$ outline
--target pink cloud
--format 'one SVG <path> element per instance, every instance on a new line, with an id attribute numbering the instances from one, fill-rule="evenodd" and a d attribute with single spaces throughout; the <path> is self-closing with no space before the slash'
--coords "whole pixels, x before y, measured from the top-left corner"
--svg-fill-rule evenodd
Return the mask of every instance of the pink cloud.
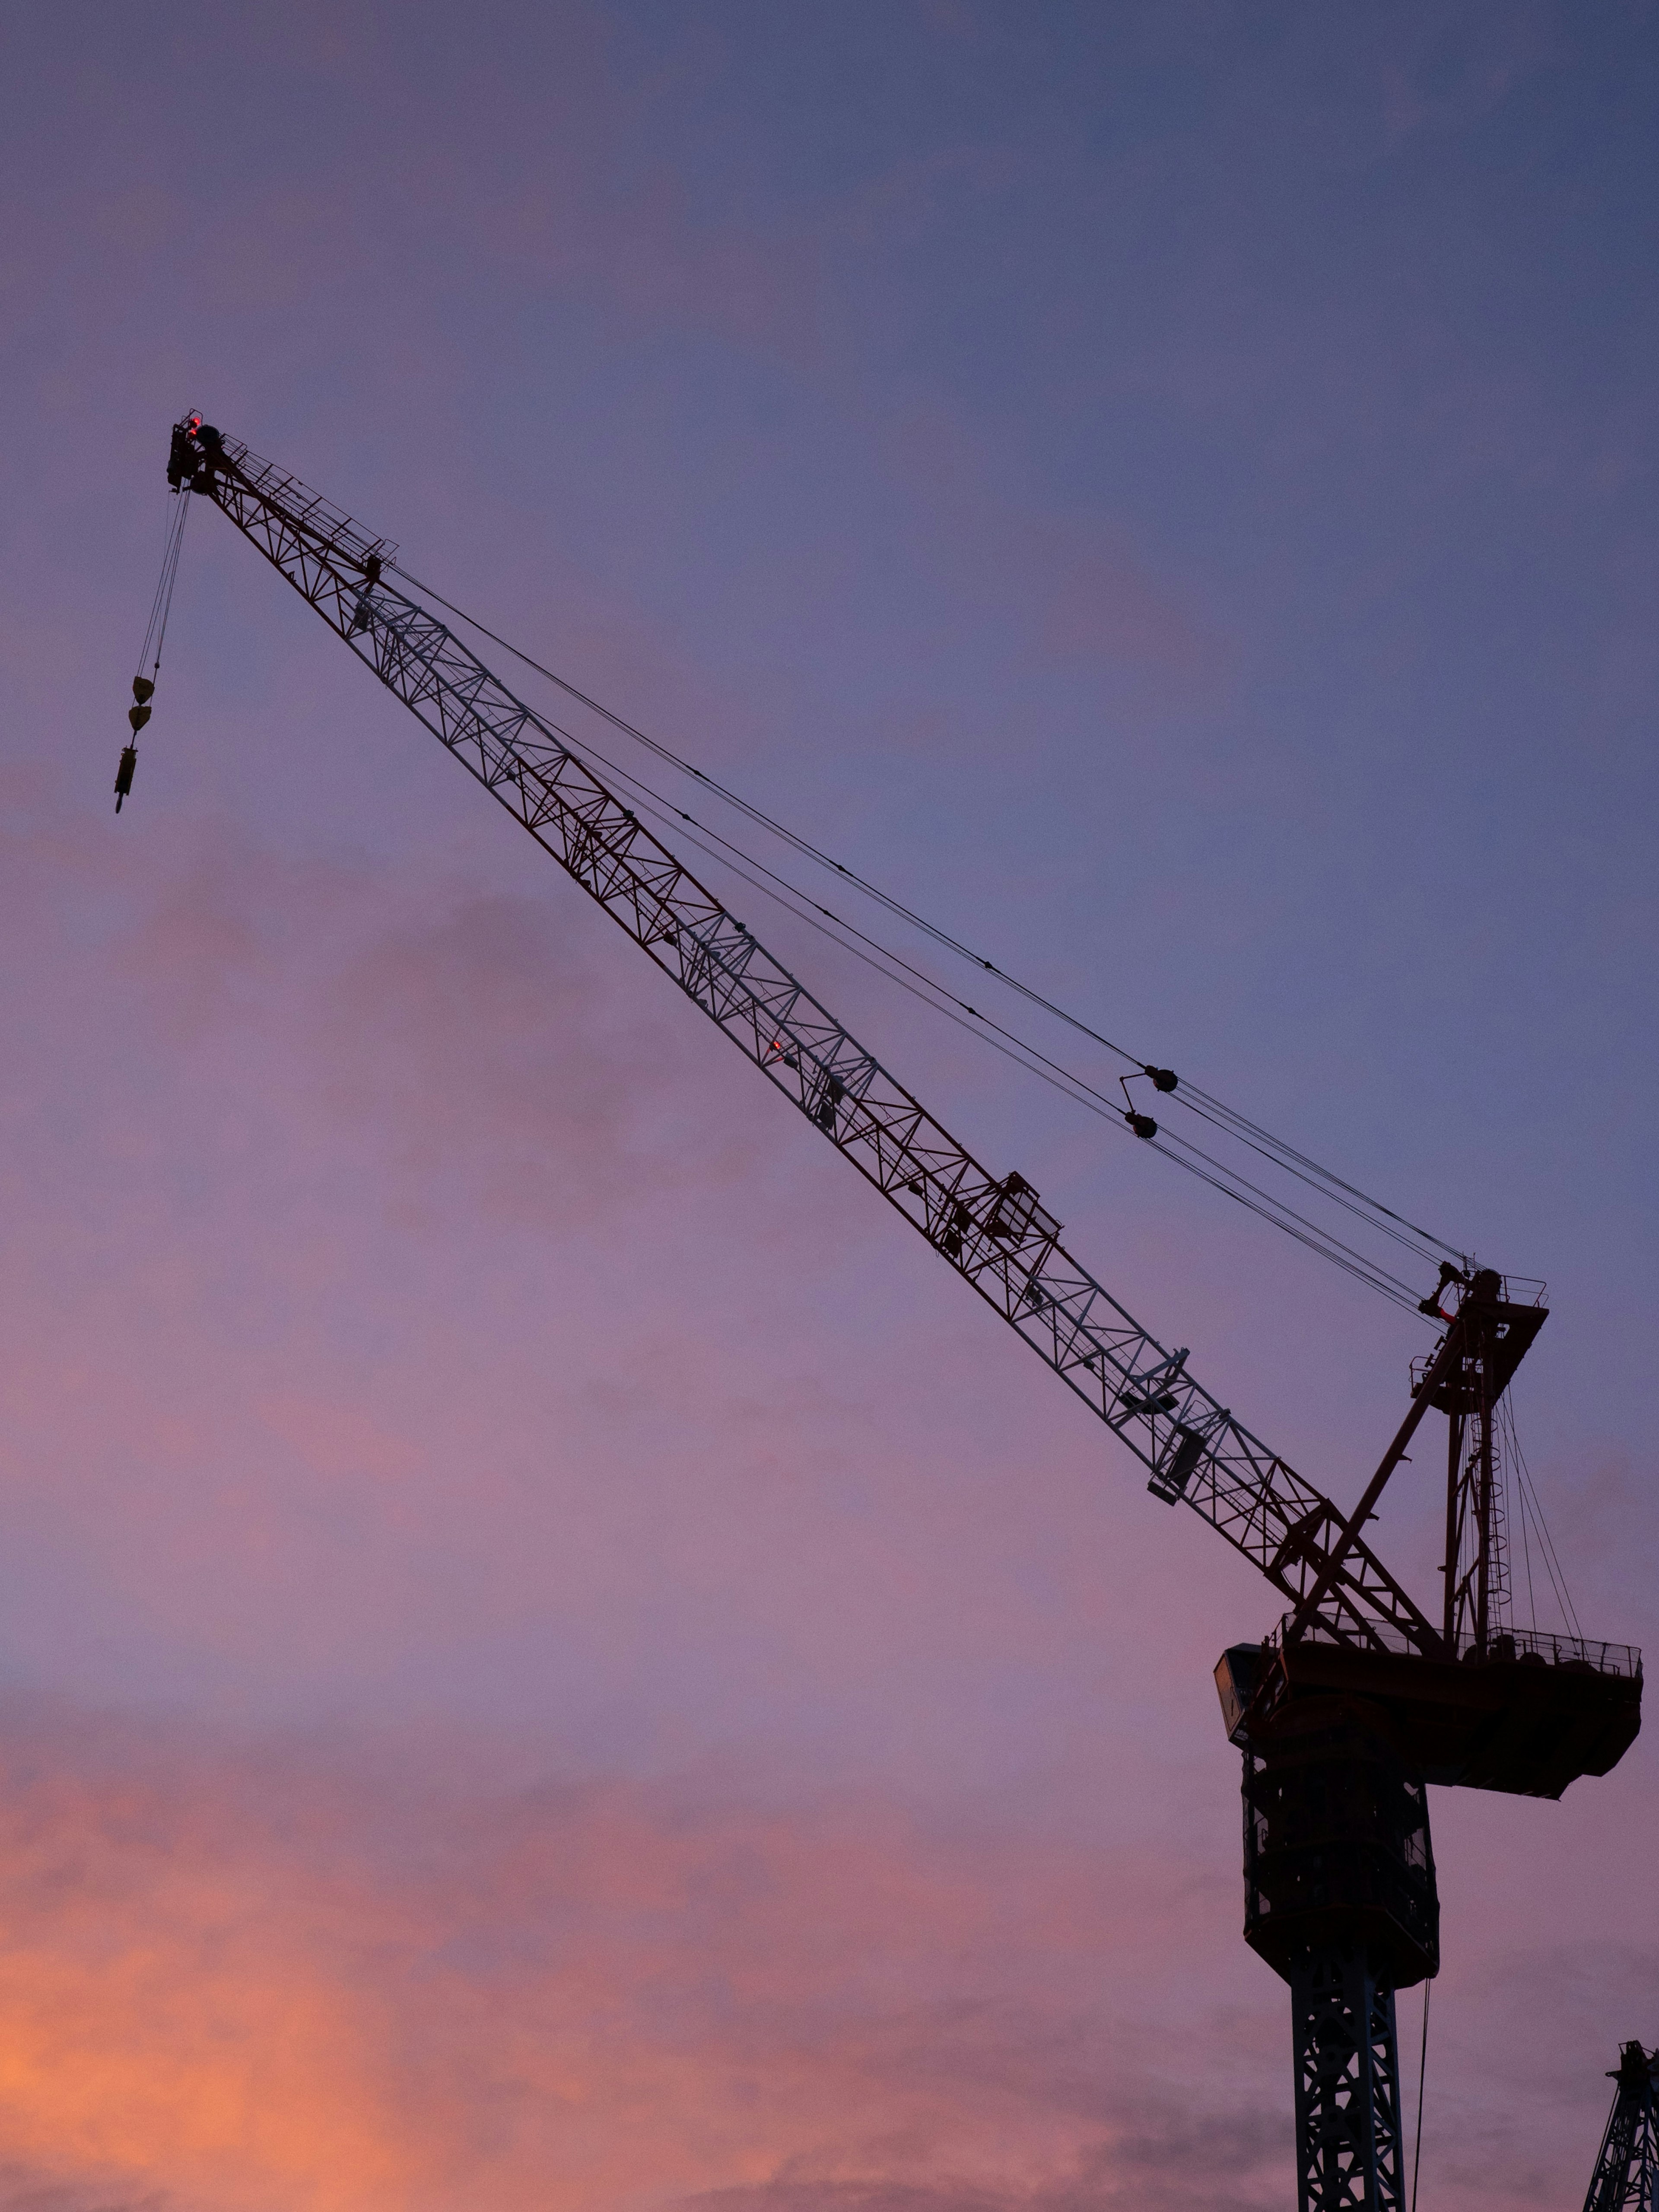
<path id="1" fill-rule="evenodd" d="M 1158 584 L 1125 544 L 1111 545 L 1097 530 L 1034 530 L 1032 538 L 1041 545 L 1040 572 L 1055 578 L 1041 615 L 1040 636 L 1044 650 L 1058 658 L 1119 663 L 1156 673 L 1184 689 L 1202 691 L 1212 682 L 1221 659 L 1220 641 L 1174 588 Z"/>
<path id="2" fill-rule="evenodd" d="M 1205 2197 L 1205 2131 L 1227 2146 L 1231 2203 L 1270 2200 L 1284 2130 L 1238 2112 L 1177 2123 L 1092 1984 L 1112 1951 L 1111 1884 L 1088 1853 L 945 1844 L 869 1796 L 782 1808 L 678 1788 L 566 1778 L 478 1798 L 475 1761 L 434 1739 L 414 1763 L 221 1741 L 14 1705 L 0 1740 L 0 1900 L 9 1936 L 0 2010 L 0 2141 L 37 2187 L 239 2212 L 440 2209 L 467 2192 L 500 2207 L 856 2204 L 994 2205 L 1138 2202 L 1152 2139 Z"/>
<path id="3" fill-rule="evenodd" d="M 642 1784 L 546 1762 L 526 1745 L 439 1734 L 306 1741 L 125 1720 L 14 1698 L 0 1714 L 0 1908 L 8 1936 L 0 2013 L 0 2200 L 8 2211 L 440 2212 L 467 2196 L 501 2209 L 639 2212 L 1209 2212 L 1284 2201 L 1289 2131 L 1284 1994 L 1259 1968 L 1231 2000 L 1191 2001 L 1214 1936 L 1178 1847 L 1152 1856 L 1040 1838 L 1015 1817 L 949 1830 L 867 1789 L 780 1796 L 761 1770 L 732 1766 Z M 1563 1986 L 1564 1960 L 1518 1958 L 1486 1986 L 1453 1980 L 1431 2090 L 1433 2169 L 1485 2212 L 1559 2197 L 1588 2165 L 1602 2093 L 1595 2067 L 1565 2082 L 1538 2052 L 1492 2060 L 1501 2022 Z M 1546 2131 L 1515 2120 L 1522 2065 Z"/>
<path id="4" fill-rule="evenodd" d="M 914 413 L 888 443 L 892 464 L 912 494 L 913 511 L 927 514 L 933 526 L 927 552 L 958 596 L 995 609 L 998 624 L 1024 636 L 1027 661 L 1056 663 L 1088 675 L 1155 713 L 1212 703 L 1232 671 L 1232 643 L 1190 588 L 1158 576 L 1155 556 L 1099 514 L 1068 514 L 1033 489 L 1012 489 L 981 435 L 963 419 L 933 406 Z"/>
<path id="5" fill-rule="evenodd" d="M 520 277 L 534 276 L 554 291 L 595 299 L 626 325 L 707 331 L 749 350 L 777 355 L 798 366 L 812 361 L 819 347 L 820 285 L 817 243 L 811 235 L 771 235 L 757 228 L 695 221 L 677 180 L 663 172 L 628 198 L 597 198 L 588 190 L 577 196 L 570 183 L 527 185 L 492 217 L 486 242 L 490 256 Z"/>
<path id="6" fill-rule="evenodd" d="M 627 330 L 707 333 L 741 350 L 800 368 L 818 360 L 823 273 L 818 239 L 811 225 L 782 218 L 771 224 L 729 206 L 699 204 L 668 148 L 629 173 L 611 158 L 617 141 L 638 132 L 649 145 L 693 88 L 720 79 L 721 31 L 711 22 L 692 27 L 671 63 L 642 73 L 624 55 L 613 26 L 581 9 L 566 9 L 559 26 L 557 69 L 529 95 L 534 117 L 507 182 L 487 194 L 468 245 L 512 278 L 530 280 L 545 295 L 590 302 Z M 512 81 L 489 82 L 484 101 L 499 138 L 501 106 L 526 102 L 525 86 Z"/>
<path id="7" fill-rule="evenodd" d="M 713 764 L 735 730 L 784 814 L 872 834 L 902 888 L 908 871 L 1093 994 L 1462 1200 L 1436 1054 L 1480 1065 L 1489 1193 L 1556 1109 L 1449 1000 L 1424 1025 L 1413 946 L 1444 949 L 1443 872 L 1365 813 L 1412 653 L 1495 714 L 1497 760 L 1524 772 L 1445 811 L 1477 952 L 1501 936 L 1505 880 L 1559 962 L 1569 1012 L 1589 976 L 1620 973 L 1640 933 L 1574 934 L 1634 805 L 1562 823 L 1499 655 L 1442 658 L 1389 610 L 1498 513 L 1504 544 L 1545 549 L 1516 605 L 1613 591 L 1613 631 L 1568 630 L 1578 760 L 1622 743 L 1605 702 L 1646 707 L 1650 563 L 1577 551 L 1574 472 L 1637 482 L 1645 398 L 1582 395 L 1588 294 L 1538 291 L 1519 353 L 1501 316 L 1482 337 L 1483 283 L 1532 284 L 1579 187 L 1510 179 L 1463 248 L 1419 204 L 1345 199 L 1340 177 L 1375 162 L 1382 78 L 1318 15 L 1267 70 L 1236 72 L 1213 10 L 1158 10 L 1138 51 L 1200 52 L 1228 81 L 1205 127 L 1103 145 L 1087 58 L 1053 124 L 1005 76 L 994 10 L 979 51 L 989 75 L 965 108 L 936 45 L 917 66 L 768 82 L 561 5 L 471 21 L 340 15 L 313 0 L 199 38 L 183 17 L 159 40 L 110 16 L 70 66 L 45 22 L 16 78 L 15 192 L 1 251 L 18 413 L 9 740 L 59 764 L 5 789 L 0 1606 L 5 1675 L 132 1713 L 167 1700 L 242 1734 L 101 1728 L 66 1703 L 14 1711 L 1 1798 L 0 2204 L 7 2212 L 1091 2212 L 1282 2200 L 1288 2105 L 1283 1995 L 1237 1943 L 1236 1776 L 1206 1681 L 1215 1647 L 1272 1608 L 1243 1566 L 1145 1498 L 1139 1473 L 452 770 L 270 579 L 199 524 L 138 801 L 118 827 L 109 790 L 167 411 L 187 398 L 445 565 L 438 579 Z M 1581 2191 L 1620 2033 L 1654 2039 L 1650 1750 L 1561 1807 L 1437 1806 L 1449 1967 L 1436 2002 L 1425 2181 L 1484 2212 Z M 1358 1352 L 1305 1276 L 1076 1142 L 899 1020 L 872 1035 L 993 1159 L 1067 1190 L 1066 1218 L 1148 1319 L 1200 1346 L 1205 1377 L 1338 1493 L 1397 1417 L 1394 1339 Z M 1451 143 L 1525 65 L 1528 9 L 1441 66 L 1439 17 L 1406 27 L 1392 115 L 1401 173 Z M 1563 1541 L 1630 1589 L 1597 1626 L 1639 1634 L 1642 1484 L 1586 1451 L 1564 1345 L 1550 1394 L 1570 1498 Z M 1242 457 L 1220 507 L 1115 506 L 1123 420 Z M 1227 806 L 1189 820 L 1187 710 L 1213 705 L 1235 672 L 1231 621 L 1264 681 L 1252 713 L 1219 716 Z M 1643 1270 L 1595 1236 L 1604 1285 L 1578 1304 L 1598 1373 L 1617 1373 Z M 797 742 L 895 720 L 924 761 L 881 781 Z M 1097 768 L 1142 744 L 1159 769 L 1115 823 Z M 1502 514 L 1465 495 L 1508 478 L 1551 527 L 1504 534 Z M 1320 880 L 1388 856 L 1395 889 L 1334 902 Z M 337 1714 L 360 1731 L 330 1753 L 270 1733 Z M 871 135 L 910 68 L 922 125 Z M 1550 1012 L 1537 993 L 1480 992 L 1523 1028 Z M 994 746 L 1031 815 L 969 772 Z M 1350 999 L 1361 1044 L 1334 1065 L 1322 1041 Z M 1428 718 L 1421 759 L 1483 757 Z M 1082 824 L 1090 892 L 1073 902 L 1066 835 Z M 1426 1072 L 1373 1081 L 1376 1037 Z"/>

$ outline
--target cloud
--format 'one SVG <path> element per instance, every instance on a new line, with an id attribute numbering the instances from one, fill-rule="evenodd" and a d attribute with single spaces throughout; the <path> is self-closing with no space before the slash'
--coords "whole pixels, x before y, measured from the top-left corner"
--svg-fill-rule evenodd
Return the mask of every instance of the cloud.
<path id="1" fill-rule="evenodd" d="M 574 173 L 526 184 L 489 222 L 488 246 L 492 257 L 518 278 L 532 277 L 553 294 L 593 300 L 630 334 L 675 330 L 709 334 L 744 351 L 809 367 L 819 352 L 820 280 L 818 241 L 810 234 L 772 234 L 755 226 L 694 217 L 683 186 L 665 169 L 626 196 L 598 193 Z"/>
<path id="2" fill-rule="evenodd" d="M 1033 566 L 1053 580 L 1041 616 L 1040 637 L 1043 650 L 1057 658 L 1121 663 L 1154 673 L 1185 690 L 1205 690 L 1218 668 L 1219 641 L 1171 587 L 1158 584 L 1125 544 L 1112 544 L 1107 532 L 1081 528 L 1032 530 L 1027 533 Z"/>
<path id="3" fill-rule="evenodd" d="M 89 866 L 54 803 L 45 826 L 7 840 L 4 905 L 20 934 L 54 933 L 81 1018 L 100 1032 L 106 1061 L 156 1060 L 169 1090 L 186 1069 L 231 1116 L 265 1115 L 280 1101 L 286 1148 L 365 1139 L 391 1203 L 568 1228 L 648 1197 L 674 1170 L 672 1153 L 647 1136 L 665 1120 L 696 1122 L 695 1180 L 719 1186 L 748 1153 L 684 1074 L 695 1018 L 665 981 L 635 976 L 620 939 L 549 861 L 541 895 L 491 889 L 478 876 L 418 862 L 317 861 L 280 858 L 209 823 L 144 854 L 113 854 L 99 891 L 106 941 L 94 960 L 61 938 L 69 907 L 90 896 Z M 28 970 L 13 983 L 42 1029 L 64 1029 L 68 1006 L 33 996 Z"/>
<path id="4" fill-rule="evenodd" d="M 965 419 L 936 404 L 914 410 L 886 441 L 890 465 L 911 493 L 911 518 L 927 522 L 925 556 L 916 533 L 918 555 L 960 598 L 995 609 L 998 621 L 1024 633 L 1026 664 L 1082 672 L 1132 695 L 1144 708 L 1168 709 L 1212 704 L 1232 672 L 1233 647 L 1189 588 L 1158 576 L 1155 560 L 1122 528 L 1097 514 L 1067 514 L 1028 489 L 1006 483 L 1002 465 Z"/>
<path id="5" fill-rule="evenodd" d="M 8 1949 L 0 1992 L 0 2143 L 15 2172 L 17 2212 L 134 2212 L 150 2203 L 222 2212 L 414 2212 L 471 2195 L 498 2207 L 1036 2205 L 1110 2204 L 1154 2164 L 1200 2179 L 1227 2157 L 1236 2192 L 1243 2170 L 1277 2174 L 1283 2142 L 1205 2093 L 1177 2118 L 1166 2088 L 1143 2105 L 1131 2039 L 1097 1984 L 1113 1952 L 1093 1856 L 924 1834 L 896 1805 L 864 1795 L 780 1805 L 734 1773 L 647 1785 L 554 1771 L 505 1788 L 476 1744 L 234 1739 L 11 1700 L 0 1722 L 0 1903 Z"/>
<path id="6" fill-rule="evenodd" d="M 927 1822 L 871 1789 L 779 1793 L 763 1768 L 730 1762 L 634 1782 L 503 1737 L 228 1733 L 12 1697 L 0 1710 L 0 2209 L 21 2212 L 440 2212 L 468 2200 L 515 2212 L 1217 2212 L 1282 2203 L 1291 2150 L 1284 1996 L 1261 1975 L 1248 2008 L 1188 2000 L 1212 1936 L 1182 1906 L 1183 1861 L 1042 1839 L 1022 1821 Z M 1451 2044 L 1437 2047 L 1427 2156 L 1482 2209 L 1559 2197 L 1587 2166 L 1604 2091 L 1598 2075 L 1492 2067 L 1492 2046 L 1522 1992 L 1540 2015 L 1583 1964 L 1553 1954 L 1449 1992 Z M 1517 2095 L 1545 2124 L 1516 2126 Z"/>
<path id="7" fill-rule="evenodd" d="M 0 1710 L 0 2140 L 2 2212 L 441 2212 L 467 2198 L 520 2212 L 1218 2212 L 1280 2204 L 1291 2174 L 1284 1993 L 1261 1974 L 1248 2007 L 1189 2000 L 1213 1933 L 1190 1909 L 1184 1860 L 1042 1839 L 1019 1820 L 927 1822 L 875 1790 L 778 1790 L 764 1767 L 732 1760 L 635 1782 L 503 1735 L 238 1734 L 12 1697 Z M 1427 2158 L 1488 2212 L 1561 2194 L 1588 2167 L 1605 2085 L 1558 2046 L 1547 2067 L 1504 2043 L 1518 1995 L 1539 2021 L 1574 1986 L 1574 2042 L 1597 2033 L 1594 1987 L 1617 1962 L 1554 1951 L 1450 1990 L 1431 2083 Z"/>
<path id="8" fill-rule="evenodd" d="M 720 28 L 704 22 L 644 66 L 625 36 L 599 12 L 567 7 L 557 20 L 557 68 L 541 79 L 506 72 L 475 80 L 473 116 L 501 147 L 502 112 L 523 110 L 508 175 L 483 191 L 465 246 L 541 298 L 592 306 L 627 339 L 677 334 L 713 338 L 741 355 L 800 370 L 821 355 L 822 253 L 814 228 L 714 186 L 675 144 L 685 104 L 720 80 L 726 61 Z M 615 148 L 633 137 L 647 150 L 639 162 L 617 163 Z M 477 191 L 475 165 L 462 160 L 469 185 Z"/>
<path id="9" fill-rule="evenodd" d="M 140 2197 L 131 2194 L 118 2181 L 106 2189 L 93 2180 L 67 2185 L 14 2164 L 0 2164 L 0 2212 L 168 2212 L 167 2201 L 161 2194 L 147 2191 Z"/>

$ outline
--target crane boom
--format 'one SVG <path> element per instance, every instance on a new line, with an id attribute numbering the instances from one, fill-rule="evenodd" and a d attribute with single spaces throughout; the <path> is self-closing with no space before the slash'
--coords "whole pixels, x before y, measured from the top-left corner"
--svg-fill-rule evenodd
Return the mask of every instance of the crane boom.
<path id="1" fill-rule="evenodd" d="M 1188 1504 L 1255 1565 L 1296 1608 L 1316 1605 L 1325 1636 L 1369 1649 L 1437 1652 L 1438 1633 L 1332 1502 L 1243 1425 L 1188 1371 L 1185 1350 L 1168 1351 L 1060 1244 L 1060 1227 L 1020 1175 L 993 1176 L 673 855 L 585 763 L 567 733 L 514 696 L 447 626 L 386 580 L 395 547 L 368 534 L 297 480 L 229 438 L 204 432 L 205 458 L 188 457 L 184 488 L 206 494 L 370 669 L 1147 1467 L 1153 1496 Z"/>

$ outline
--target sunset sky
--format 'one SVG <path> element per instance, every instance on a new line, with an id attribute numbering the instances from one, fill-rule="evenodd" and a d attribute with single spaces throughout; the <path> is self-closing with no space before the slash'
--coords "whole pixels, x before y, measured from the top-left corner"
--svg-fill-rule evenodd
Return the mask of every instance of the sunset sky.
<path id="1" fill-rule="evenodd" d="M 1548 1285 L 1552 1317 L 1515 1387 L 1521 1435 L 1587 1632 L 1656 1640 L 1654 1376 L 1659 17 L 1648 4 L 1230 5 L 1230 0 L 518 0 L 64 5 L 8 12 L 0 57 L 4 396 L 0 817 L 0 2212 L 1264 2212 L 1292 2201 L 1288 1995 L 1242 1943 L 1238 1775 L 1210 1680 L 1217 1654 L 1277 1619 L 1275 1593 L 1194 1517 L 1149 1499 L 1141 1468 L 469 780 L 204 501 L 191 513 L 154 716 L 118 821 L 110 790 L 165 526 L 167 427 L 191 404 L 393 540 L 415 574 L 1093 1023 L 1202 1083 L 1466 1249 Z M 1034 1182 L 1080 1258 L 1257 1433 L 1346 1505 L 1397 1425 L 1428 1329 L 1030 1081 L 744 890 L 733 905 L 980 1156 Z M 1491 2212 L 1581 2201 L 1623 2039 L 1659 2044 L 1659 1771 L 1650 1740 L 1559 1804 L 1434 1792 L 1445 1948 L 1429 2037 L 1421 2203 Z M 1390 1490 L 1376 1544 L 1435 1606 L 1439 1436 Z M 1419 1992 L 1400 2001 L 1414 2107 Z"/>

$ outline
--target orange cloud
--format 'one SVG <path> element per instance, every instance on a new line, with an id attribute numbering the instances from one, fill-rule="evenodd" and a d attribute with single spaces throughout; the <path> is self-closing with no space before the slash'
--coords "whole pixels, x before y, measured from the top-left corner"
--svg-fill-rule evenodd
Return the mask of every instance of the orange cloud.
<path id="1" fill-rule="evenodd" d="M 1085 1855 L 940 1844 L 882 1802 L 846 1800 L 787 1810 L 743 1803 L 743 1795 L 583 1780 L 475 1800 L 461 1771 L 441 1779 L 375 1753 L 362 1772 L 333 1754 L 94 1727 L 70 1713 L 14 1711 L 5 1733 L 0 1889 L 7 1966 L 0 1982 L 0 2142 L 10 2160 L 59 2189 L 103 2187 L 223 2212 L 434 2212 L 467 2198 L 508 2212 L 734 2203 L 879 2202 L 893 2189 L 954 2204 L 1051 2201 L 1090 2171 L 1109 2202 L 1115 2142 L 1138 2166 L 1128 2116 L 1103 2088 L 1109 2074 L 1138 2073 L 1090 1985 L 1112 1954 L 1107 1886 Z M 1280 2148 L 1271 2129 L 1254 2159 L 1271 2170 Z"/>
<path id="2" fill-rule="evenodd" d="M 118 2176 L 125 2184 L 231 2209 L 300 2202 L 325 2212 L 354 2204 L 399 2203 L 415 2175 L 410 2150 L 391 2122 L 365 2004 L 327 1967 L 315 1912 L 299 1911 L 276 1869 L 261 1863 L 177 1788 L 180 1774 L 23 1774 L 8 1760 L 3 1862 L 6 1969 L 0 1991 L 0 2135 L 10 2156 L 63 2180 Z"/>

